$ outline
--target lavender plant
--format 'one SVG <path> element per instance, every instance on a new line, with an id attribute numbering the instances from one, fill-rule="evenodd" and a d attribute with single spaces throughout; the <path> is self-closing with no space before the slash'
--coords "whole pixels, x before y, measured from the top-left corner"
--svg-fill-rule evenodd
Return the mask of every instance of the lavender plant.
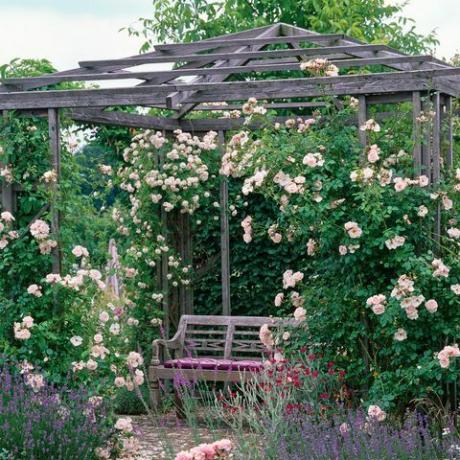
<path id="1" fill-rule="evenodd" d="M 279 422 L 275 430 L 269 431 L 266 438 L 267 443 L 262 458 L 270 459 L 299 460 L 308 458 L 310 460 L 357 460 L 361 459 L 372 460 L 404 460 L 415 459 L 422 460 L 447 459 L 451 460 L 459 458 L 460 450 L 460 441 L 453 425 L 446 427 L 441 434 L 430 425 L 426 417 L 416 413 L 408 413 L 401 424 L 383 422 L 374 417 L 370 417 L 361 411 L 349 411 L 342 415 L 338 415 L 330 419 L 319 422 L 308 416 L 296 414 L 292 414 L 286 417 L 281 429 Z"/>
<path id="2" fill-rule="evenodd" d="M 42 459 L 65 460 L 92 460 L 97 458 L 94 453 L 97 448 L 106 445 L 112 433 L 112 429 L 108 424 L 107 411 L 99 397 L 90 397 L 85 389 L 71 390 L 65 387 L 58 388 L 47 384 L 40 374 L 31 373 L 26 369 L 19 372 L 11 366 L 3 365 L 0 369 L 0 452 L 1 458 L 20 460 L 37 460 Z"/>

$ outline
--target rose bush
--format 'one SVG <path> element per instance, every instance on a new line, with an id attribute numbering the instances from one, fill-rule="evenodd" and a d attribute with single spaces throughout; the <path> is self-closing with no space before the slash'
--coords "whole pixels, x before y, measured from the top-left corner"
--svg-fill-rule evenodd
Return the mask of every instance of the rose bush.
<path id="1" fill-rule="evenodd" d="M 460 189 L 460 171 L 448 171 L 444 166 L 440 184 L 431 184 L 426 172 L 415 173 L 411 153 L 412 145 L 408 122 L 397 118 L 381 124 L 370 118 L 360 129 L 366 133 L 367 145 L 363 148 L 358 141 L 357 129 L 348 123 L 349 118 L 355 116 L 356 103 L 352 98 L 347 108 L 337 111 L 332 104 L 326 111 L 309 118 L 288 119 L 284 125 L 272 122 L 271 117 L 252 110 L 250 117 L 258 117 L 264 128 L 255 133 L 243 131 L 234 135 L 228 144 L 220 173 L 245 180 L 241 192 L 247 201 L 261 194 L 279 207 L 279 214 L 271 222 L 257 221 L 249 215 L 241 215 L 242 237 L 247 243 L 262 238 L 270 239 L 273 245 L 281 245 L 286 241 L 294 241 L 306 247 L 306 256 L 295 266 L 286 266 L 274 304 L 280 308 L 296 309 L 296 319 L 306 321 L 308 328 L 290 343 L 312 342 L 326 345 L 327 355 L 346 369 L 350 380 L 356 389 L 369 389 L 366 397 L 385 408 L 404 407 L 413 399 L 443 394 L 446 383 L 455 381 L 458 375 L 454 362 L 446 358 L 458 355 L 455 346 L 440 353 L 439 358 L 443 371 L 436 357 L 445 345 L 453 345 L 458 338 L 459 309 L 458 210 L 455 198 Z M 434 218 L 439 211 L 443 230 L 438 241 L 434 231 Z M 431 114 L 427 114 L 421 122 L 426 130 Z M 252 108 L 257 107 L 256 100 L 251 100 Z"/>

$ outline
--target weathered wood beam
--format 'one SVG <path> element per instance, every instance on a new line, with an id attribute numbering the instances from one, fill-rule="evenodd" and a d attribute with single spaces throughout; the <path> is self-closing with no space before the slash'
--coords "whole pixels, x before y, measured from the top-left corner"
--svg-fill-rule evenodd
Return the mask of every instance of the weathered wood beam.
<path id="1" fill-rule="evenodd" d="M 53 200 L 50 204 L 51 210 L 51 229 L 53 237 L 57 243 L 56 247 L 52 249 L 52 272 L 58 274 L 62 273 L 62 255 L 60 241 L 60 212 L 56 204 L 57 196 L 59 192 L 59 185 L 61 173 L 61 165 L 60 156 L 61 152 L 60 139 L 60 132 L 59 113 L 57 109 L 49 109 L 48 121 L 49 127 L 49 142 L 52 168 L 56 174 L 56 182 L 50 185 Z"/>
<path id="2" fill-rule="evenodd" d="M 237 45 L 243 46 L 276 44 L 284 44 L 293 39 L 292 37 L 280 36 L 272 36 L 274 37 L 254 38 L 242 38 L 238 39 L 234 38 L 222 39 L 217 39 L 210 42 L 201 41 L 188 43 L 178 43 L 160 44 L 154 46 L 155 50 L 162 51 L 197 52 L 226 46 Z M 344 34 L 330 34 L 312 35 L 312 33 L 295 36 L 294 41 L 299 42 L 322 43 L 332 43 L 345 37 Z"/>
<path id="3" fill-rule="evenodd" d="M 380 50 L 385 49 L 385 45 L 347 45 L 343 46 L 338 46 L 318 48 L 292 49 L 239 52 L 237 57 L 247 59 L 264 58 L 301 56 L 310 57 L 317 57 L 324 56 L 329 54 L 342 53 L 350 54 L 357 51 L 376 52 Z M 197 54 L 169 55 L 146 57 L 140 57 L 132 59 L 118 59 L 94 61 L 84 61 L 80 62 L 80 66 L 89 68 L 116 65 L 132 66 L 145 64 L 175 62 L 188 62 L 208 60 L 228 60 L 230 57 L 228 53 L 211 53 L 201 55 Z"/>
<path id="4" fill-rule="evenodd" d="M 40 83 L 43 85 L 49 85 L 65 81 L 73 81 L 124 80 L 132 79 L 147 80 L 151 81 L 155 78 L 163 79 L 166 81 L 185 76 L 195 76 L 200 75 L 204 76 L 219 75 L 244 74 L 254 72 L 262 73 L 269 72 L 300 71 L 299 63 L 296 59 L 295 61 L 267 64 L 262 61 L 253 61 L 249 64 L 223 67 L 185 68 L 163 71 L 123 72 L 97 73 L 81 74 L 76 77 L 70 75 L 65 77 L 55 76 L 54 75 L 38 77 L 8 79 L 2 80 L 4 84 L 19 85 L 23 83 Z M 388 65 L 400 62 L 427 62 L 433 58 L 429 55 L 419 55 L 421 56 L 391 57 L 361 58 L 330 60 L 330 63 L 335 65 L 340 68 L 359 67 L 378 65 Z M 219 81 L 215 79 L 210 81 Z"/>
<path id="5" fill-rule="evenodd" d="M 313 32 L 299 27 L 287 24 L 281 23 L 280 26 L 282 34 L 289 36 L 301 35 L 307 33 L 320 35 L 316 32 Z M 424 64 L 421 68 L 433 69 L 446 68 L 450 68 L 454 67 L 439 59 L 434 58 L 429 62 Z M 386 45 L 385 47 L 378 51 L 377 56 L 408 56 L 403 53 Z M 365 44 L 361 41 L 346 35 L 343 39 L 339 39 L 338 43 L 343 46 L 361 45 Z M 396 64 L 392 67 L 399 70 L 410 70 L 414 68 L 410 63 L 402 63 L 400 64 Z M 357 57 L 369 57 L 369 53 L 364 50 L 360 51 L 352 54 Z"/>
<path id="6" fill-rule="evenodd" d="M 231 48 L 232 55 L 235 55 L 235 59 L 223 60 L 214 63 L 212 67 L 221 69 L 224 68 L 236 66 L 240 66 L 247 63 L 247 59 L 241 59 L 239 55 L 250 47 L 245 45 L 237 48 Z M 167 96 L 166 103 L 169 108 L 178 108 L 179 104 L 189 98 L 194 93 L 183 93 L 181 94 L 176 92 L 175 94 Z M 225 72 L 224 74 L 208 76 L 209 77 L 201 76 L 197 76 L 193 82 L 204 81 L 206 77 L 208 82 L 220 82 L 225 80 L 230 74 Z M 261 33 L 258 37 L 269 37 L 278 35 L 279 31 L 279 25 L 275 25 L 268 28 Z M 187 113 L 191 111 L 196 104 L 186 104 L 179 108 L 176 118 L 181 118 Z M 255 45 L 251 51 L 256 51 L 262 48 L 264 45 Z"/>
<path id="7" fill-rule="evenodd" d="M 245 125 L 245 118 L 238 118 L 234 119 L 230 118 L 206 118 L 204 119 L 184 119 L 180 120 L 174 119 L 167 119 L 170 124 L 166 130 L 171 131 L 178 129 L 189 132 L 199 133 L 203 132 L 225 130 L 232 130 L 244 127 L 250 129 L 257 129 L 261 127 L 261 122 L 255 122 Z M 161 130 L 156 118 L 146 115 L 138 115 L 126 114 L 126 117 L 120 116 L 118 111 L 117 116 L 111 117 L 115 112 L 104 113 L 103 117 L 84 111 L 73 111 L 68 114 L 71 119 L 88 123 L 100 124 L 104 124 L 137 128 Z M 381 112 L 376 115 L 376 120 L 382 120 L 394 116 L 394 112 Z M 284 123 L 286 120 L 296 118 L 296 115 L 274 117 L 275 122 Z M 358 118 L 350 118 L 349 123 L 358 123 Z"/>
<path id="8" fill-rule="evenodd" d="M 79 90 L 41 91 L 0 94 L 0 109 L 31 109 L 47 107 L 74 107 L 122 105 L 147 105 L 151 103 L 161 103 L 166 95 L 173 91 L 197 91 L 190 98 L 190 102 L 217 102 L 246 99 L 252 96 L 262 99 L 279 99 L 291 97 L 315 97 L 325 95 L 345 95 L 374 94 L 436 89 L 443 76 L 460 75 L 460 68 L 453 69 L 389 72 L 372 74 L 306 78 L 283 80 L 272 80 L 208 83 L 165 85 L 148 85 L 140 87 Z"/>
<path id="9" fill-rule="evenodd" d="M 445 115 L 447 127 L 446 132 L 446 144 L 447 142 L 446 151 L 446 165 L 449 169 L 453 167 L 454 145 L 454 133 L 453 120 L 454 116 L 453 111 L 453 97 L 446 97 L 446 113 Z"/>
<path id="10" fill-rule="evenodd" d="M 432 166 L 433 168 L 432 173 L 432 177 L 433 183 L 437 183 L 440 181 L 441 163 L 441 120 L 442 112 L 441 97 L 440 92 L 436 92 L 432 97 L 433 111 L 435 112 L 433 120 L 433 135 L 432 133 L 433 151 Z"/>
<path id="11" fill-rule="evenodd" d="M 231 315 L 230 282 L 230 236 L 228 210 L 228 182 L 226 177 L 221 175 L 220 178 L 220 211 L 221 233 L 221 272 L 222 294 L 222 314 L 226 316 Z M 222 157 L 225 152 L 225 135 L 224 131 L 219 131 L 219 145 L 221 152 Z"/>
<path id="12" fill-rule="evenodd" d="M 1 184 L 1 200 L 2 210 L 11 212 L 15 212 L 15 196 L 14 185 L 10 183 L 5 180 Z M 2 112 L 3 121 L 6 122 L 8 121 L 8 114 L 6 110 Z M 7 165 L 4 162 L 0 161 L 0 170 Z"/>
<path id="13" fill-rule="evenodd" d="M 419 118 L 421 114 L 422 108 L 421 93 L 416 91 L 417 92 L 413 92 L 412 100 L 413 122 L 413 136 L 414 146 L 413 151 L 414 169 L 416 174 L 419 175 L 421 174 L 422 157 L 422 153 L 421 124 Z"/>
<path id="14" fill-rule="evenodd" d="M 367 146 L 367 138 L 366 131 L 360 128 L 366 123 L 367 119 L 367 103 L 365 95 L 359 96 L 358 119 L 358 125 L 359 139 L 361 144 L 363 148 Z"/>
<path id="15" fill-rule="evenodd" d="M 297 109 L 308 108 L 315 108 L 324 107 L 328 105 L 326 102 L 321 102 L 290 102 L 268 103 L 258 103 L 262 106 L 269 110 L 274 109 L 292 109 L 299 108 Z M 241 110 L 242 107 L 241 104 L 232 104 L 218 105 L 212 104 L 208 105 L 204 104 L 200 104 L 195 107 L 194 111 L 222 111 Z"/>
<path id="16" fill-rule="evenodd" d="M 164 117 L 157 117 L 124 112 L 106 112 L 86 109 L 84 110 L 71 110 L 68 115 L 72 120 L 90 123 L 112 124 L 119 126 L 123 126 L 149 129 L 164 130 L 170 130 L 172 131 L 180 127 L 179 123 L 176 120 Z"/>

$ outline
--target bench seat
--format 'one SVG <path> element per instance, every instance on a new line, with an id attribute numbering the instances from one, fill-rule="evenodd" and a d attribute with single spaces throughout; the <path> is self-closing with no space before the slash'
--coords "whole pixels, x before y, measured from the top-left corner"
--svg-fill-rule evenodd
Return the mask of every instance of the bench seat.
<path id="1" fill-rule="evenodd" d="M 193 369 L 222 370 L 245 371 L 260 371 L 263 367 L 262 361 L 254 360 L 232 360 L 226 359 L 200 358 L 186 357 L 184 358 L 173 359 L 165 361 L 164 366 L 166 368 Z"/>

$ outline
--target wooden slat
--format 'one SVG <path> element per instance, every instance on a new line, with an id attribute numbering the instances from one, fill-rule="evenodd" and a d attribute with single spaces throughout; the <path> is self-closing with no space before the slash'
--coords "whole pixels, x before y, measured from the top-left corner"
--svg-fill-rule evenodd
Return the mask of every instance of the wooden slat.
<path id="1" fill-rule="evenodd" d="M 421 100 L 421 96 L 420 92 L 414 92 L 412 101 L 413 121 L 413 137 L 414 145 L 413 154 L 415 174 L 421 175 L 422 153 L 421 126 L 419 119 L 422 107 Z"/>
<path id="2" fill-rule="evenodd" d="M 309 33 L 307 34 L 299 35 L 294 37 L 278 36 L 262 38 L 224 39 L 217 39 L 210 42 L 173 43 L 155 45 L 154 48 L 159 51 L 169 51 L 173 50 L 182 52 L 186 51 L 193 52 L 208 50 L 224 46 L 237 45 L 243 45 L 247 46 L 252 45 L 283 44 L 293 39 L 297 42 L 326 43 L 331 43 L 337 40 L 344 38 L 344 34 L 328 34 L 314 35 Z"/>
<path id="3" fill-rule="evenodd" d="M 236 326 L 251 326 L 256 327 L 265 324 L 275 324 L 276 322 L 281 320 L 277 318 L 265 317 L 243 316 L 228 316 L 206 315 L 183 315 L 183 320 L 186 325 L 208 325 L 206 326 L 214 325 L 218 326 L 223 325 L 228 325 L 232 324 Z"/>
<path id="4" fill-rule="evenodd" d="M 266 72 L 300 71 L 299 62 L 277 63 L 266 64 L 262 60 L 261 63 L 253 63 L 244 65 L 196 68 L 181 68 L 176 70 L 160 71 L 122 72 L 116 72 L 92 74 L 81 74 L 76 78 L 73 76 L 62 77 L 52 75 L 39 77 L 7 79 L 1 81 L 8 85 L 20 85 L 24 82 L 45 85 L 49 85 L 64 81 L 72 81 L 125 80 L 130 79 L 151 80 L 154 78 L 169 80 L 185 76 L 194 76 L 199 75 L 203 76 L 218 75 L 244 74 L 255 72 L 261 73 Z M 330 63 L 335 65 L 340 68 L 361 67 L 375 65 L 388 65 L 400 62 L 426 62 L 432 60 L 432 57 L 428 55 L 422 55 L 418 56 L 396 57 L 355 58 L 351 59 L 330 60 Z"/>
<path id="5" fill-rule="evenodd" d="M 246 125 L 244 118 L 221 118 L 217 119 L 213 118 L 204 118 L 206 119 L 174 120 L 168 119 L 170 130 L 181 129 L 188 132 L 197 133 L 207 132 L 211 130 L 231 130 L 243 127 L 250 129 L 257 129 L 262 126 L 261 122 L 253 122 Z M 144 116 L 140 115 L 136 116 L 129 114 L 125 117 L 115 117 L 111 118 L 112 112 L 105 113 L 103 117 L 89 113 L 72 111 L 68 117 L 72 119 L 89 123 L 115 125 L 135 128 L 156 129 L 164 129 L 157 123 L 157 117 Z M 395 112 L 381 112 L 376 115 L 376 120 L 383 120 L 395 115 Z M 296 116 L 296 115 L 274 117 L 273 121 L 281 123 Z M 351 118 L 345 121 L 348 124 L 358 123 L 357 118 Z"/>
<path id="6" fill-rule="evenodd" d="M 0 183 L 1 191 L 1 200 L 2 210 L 12 212 L 12 214 L 15 210 L 15 196 L 14 185 L 7 182 L 4 180 Z M 8 122 L 8 115 L 7 111 L 2 111 L 3 122 Z M 0 161 L 0 169 L 7 165 Z"/>
<path id="7" fill-rule="evenodd" d="M 119 126 L 123 126 L 150 129 L 163 130 L 174 130 L 179 128 L 180 126 L 177 121 L 166 118 L 122 112 L 104 112 L 85 109 L 86 110 L 73 110 L 69 113 L 69 117 L 76 121 L 92 123 L 111 124 Z"/>
<path id="8" fill-rule="evenodd" d="M 448 95 L 446 102 L 446 108 L 447 138 L 446 166 L 449 168 L 453 168 L 454 144 L 454 133 L 453 120 L 454 116 L 453 111 L 453 98 Z"/>
<path id="9" fill-rule="evenodd" d="M 287 24 L 281 23 L 280 26 L 282 34 L 292 36 L 301 35 L 305 33 L 310 33 L 320 35 L 316 32 L 309 31 L 299 27 Z M 429 69 L 450 68 L 454 67 L 445 62 L 435 58 L 423 66 Z M 386 45 L 386 46 L 376 54 L 379 56 L 408 56 L 403 53 Z M 338 43 L 343 46 L 363 45 L 364 43 L 357 39 L 347 36 L 342 39 L 338 39 Z M 413 65 L 409 61 L 406 63 L 394 64 L 393 67 L 399 70 L 408 70 L 413 69 Z M 364 58 L 369 57 L 369 53 L 364 51 L 365 52 L 359 51 L 353 53 L 354 56 Z"/>
<path id="10" fill-rule="evenodd" d="M 220 202 L 221 244 L 221 274 L 222 296 L 222 315 L 231 315 L 230 281 L 230 236 L 228 210 L 228 182 L 226 176 L 220 175 Z M 223 131 L 219 131 L 219 146 L 222 157 L 225 153 L 225 134 Z"/>
<path id="11" fill-rule="evenodd" d="M 432 145 L 432 180 L 434 184 L 438 184 L 440 180 L 441 152 L 441 113 L 442 109 L 440 92 L 436 92 L 432 97 L 433 109 L 435 113 L 433 120 Z M 439 247 L 441 235 L 441 207 L 439 202 L 438 204 L 435 216 L 434 227 L 434 233 L 433 235 L 436 246 L 434 251 L 439 251 Z"/>
<path id="12" fill-rule="evenodd" d="M 259 98 L 278 99 L 289 97 L 313 97 L 331 94 L 335 95 L 381 93 L 420 90 L 435 88 L 437 83 L 442 81 L 443 76 L 460 76 L 460 68 L 453 69 L 391 72 L 362 75 L 350 75 L 334 77 L 320 77 L 283 80 L 272 80 L 233 82 L 143 86 L 141 87 L 80 90 L 40 91 L 0 94 L 0 109 L 31 109 L 47 107 L 73 107 L 121 105 L 136 105 L 163 102 L 164 96 L 172 91 L 195 91 L 199 92 L 190 97 L 190 102 L 218 102 L 229 100 L 243 100 L 252 96 Z"/>
<path id="13" fill-rule="evenodd" d="M 366 131 L 362 130 L 361 129 L 361 125 L 362 126 L 366 123 L 367 119 L 367 105 L 366 96 L 364 95 L 360 95 L 362 96 L 359 96 L 358 119 L 358 127 L 360 143 L 364 148 L 367 144 L 367 138 Z"/>
<path id="14" fill-rule="evenodd" d="M 348 54 L 359 51 L 376 52 L 385 49 L 385 45 L 347 45 L 343 46 L 338 46 L 318 48 L 292 49 L 246 52 L 239 52 L 237 57 L 243 59 L 267 58 L 296 56 L 315 57 L 325 56 L 329 54 L 340 53 L 344 53 Z M 79 63 L 82 67 L 90 68 L 117 65 L 131 66 L 156 63 L 179 62 L 190 62 L 208 60 L 226 60 L 234 56 L 227 53 L 210 53 L 202 55 L 194 54 L 154 56 L 150 57 L 141 57 L 130 59 L 114 59 L 94 61 L 83 61 Z"/>
<path id="15" fill-rule="evenodd" d="M 49 129 L 49 142 L 51 158 L 52 168 L 56 174 L 57 178 L 56 182 L 51 185 L 52 193 L 52 199 L 57 200 L 57 195 L 59 191 L 59 185 L 61 173 L 61 164 L 60 157 L 61 153 L 60 138 L 60 133 L 59 112 L 55 109 L 49 109 L 48 119 Z M 51 228 L 52 236 L 58 244 L 55 248 L 52 249 L 52 273 L 61 274 L 62 270 L 62 255 L 60 241 L 60 212 L 56 204 L 57 203 L 51 203 Z"/>
<path id="16" fill-rule="evenodd" d="M 313 108 L 317 108 L 324 107 L 328 105 L 326 102 L 291 102 L 269 103 L 264 103 L 258 104 L 270 110 L 275 109 Z M 212 105 L 201 104 L 195 107 L 195 111 L 222 111 L 241 110 L 242 107 L 241 104 Z"/>
<path id="17" fill-rule="evenodd" d="M 236 48 L 226 49 L 227 53 L 231 50 L 231 54 L 235 56 L 235 59 L 218 61 L 213 63 L 212 68 L 224 68 L 246 64 L 247 59 L 242 59 L 239 57 L 241 53 L 249 48 L 247 45 Z M 192 93 L 175 93 L 175 94 L 167 96 L 166 101 L 167 106 L 171 108 L 176 108 L 179 104 L 187 99 Z M 278 34 L 279 30 L 279 25 L 275 25 L 268 28 L 261 33 L 258 37 L 270 37 Z M 184 104 L 179 110 L 176 117 L 180 118 L 193 109 L 196 104 Z M 230 74 L 225 72 L 224 74 L 209 76 L 207 81 L 214 82 L 224 81 Z M 205 77 L 203 76 L 197 76 L 192 82 L 204 81 Z M 255 45 L 252 49 L 252 51 L 256 51 L 262 48 L 263 45 Z"/>

